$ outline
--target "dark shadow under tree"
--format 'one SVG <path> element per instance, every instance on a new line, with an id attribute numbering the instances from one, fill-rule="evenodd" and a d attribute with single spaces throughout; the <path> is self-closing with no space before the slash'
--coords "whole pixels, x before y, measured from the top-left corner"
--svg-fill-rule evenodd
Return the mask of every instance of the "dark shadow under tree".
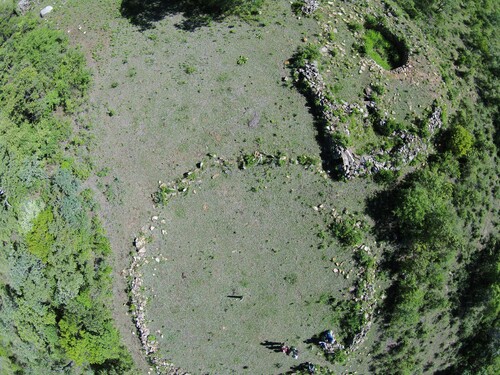
<path id="1" fill-rule="evenodd" d="M 213 21 L 219 21 L 229 15 L 249 16 L 257 14 L 264 0 L 122 0 L 120 11 L 123 17 L 129 19 L 131 23 L 137 26 L 142 30 L 154 28 L 154 23 L 160 21 L 166 17 L 182 13 L 185 19 L 181 24 L 175 25 L 181 29 L 192 31 L 202 26 L 206 26 Z"/>

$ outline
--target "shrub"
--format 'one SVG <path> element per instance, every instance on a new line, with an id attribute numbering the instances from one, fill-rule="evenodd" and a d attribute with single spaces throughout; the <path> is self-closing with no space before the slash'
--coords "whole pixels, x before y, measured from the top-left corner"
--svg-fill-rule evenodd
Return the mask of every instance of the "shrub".
<path id="1" fill-rule="evenodd" d="M 385 185 L 389 185 L 395 183 L 399 175 L 399 171 L 387 170 L 383 169 L 378 172 L 374 175 L 374 181 L 380 184 Z"/>
<path id="2" fill-rule="evenodd" d="M 460 125 L 455 125 L 449 132 L 447 142 L 447 148 L 455 155 L 459 157 L 465 156 L 471 149 L 474 143 L 474 136 L 466 129 Z"/>
<path id="3" fill-rule="evenodd" d="M 333 133 L 332 132 L 331 136 L 333 143 L 337 145 L 341 146 L 345 148 L 349 147 L 351 143 L 351 141 L 348 135 L 344 133 L 337 131 Z"/>
<path id="4" fill-rule="evenodd" d="M 357 245 L 361 243 L 363 239 L 363 234 L 361 229 L 357 225 L 355 219 L 349 217 L 337 220 L 331 225 L 332 233 L 341 243 L 347 246 L 353 246 Z"/>
<path id="5" fill-rule="evenodd" d="M 300 155 L 297 157 L 297 161 L 298 161 L 300 165 L 307 166 L 314 166 L 319 165 L 320 161 L 318 158 L 312 156 L 306 155 Z"/>
<path id="6" fill-rule="evenodd" d="M 310 43 L 305 46 L 301 46 L 295 54 L 292 59 L 292 66 L 296 68 L 303 67 L 307 60 L 311 62 L 317 60 L 321 56 L 319 46 L 315 44 Z"/>
<path id="7" fill-rule="evenodd" d="M 393 119 L 389 119 L 385 120 L 383 119 L 379 119 L 377 115 L 375 120 L 374 123 L 374 129 L 380 134 L 385 136 L 389 136 L 391 135 L 396 131 L 400 131 L 405 129 L 406 128 L 404 124 Z"/>
<path id="8" fill-rule="evenodd" d="M 242 55 L 240 55 L 237 60 L 237 64 L 240 65 L 246 64 L 248 62 L 248 58 Z"/>

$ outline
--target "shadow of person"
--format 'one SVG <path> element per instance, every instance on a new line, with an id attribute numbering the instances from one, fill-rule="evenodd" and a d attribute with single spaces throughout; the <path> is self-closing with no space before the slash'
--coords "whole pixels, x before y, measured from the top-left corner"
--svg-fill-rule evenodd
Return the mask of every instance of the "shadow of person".
<path id="1" fill-rule="evenodd" d="M 282 352 L 282 348 L 284 345 L 284 343 L 283 342 L 279 342 L 269 341 L 267 340 L 259 344 L 275 352 Z"/>

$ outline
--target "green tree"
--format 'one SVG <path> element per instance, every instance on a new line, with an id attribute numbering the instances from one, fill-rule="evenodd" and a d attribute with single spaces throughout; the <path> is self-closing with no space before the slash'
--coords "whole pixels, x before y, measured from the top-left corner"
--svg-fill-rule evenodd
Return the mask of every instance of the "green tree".
<path id="1" fill-rule="evenodd" d="M 462 125 L 457 125 L 450 130 L 447 142 L 447 148 L 455 155 L 459 157 L 465 156 L 471 150 L 474 143 L 474 138 L 472 134 L 466 129 Z"/>

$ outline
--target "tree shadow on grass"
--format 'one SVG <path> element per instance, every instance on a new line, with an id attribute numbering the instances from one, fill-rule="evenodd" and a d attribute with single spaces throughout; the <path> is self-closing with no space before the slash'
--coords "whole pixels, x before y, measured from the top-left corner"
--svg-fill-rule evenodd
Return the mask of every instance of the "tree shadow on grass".
<path id="1" fill-rule="evenodd" d="M 154 28 L 156 22 L 160 21 L 166 17 L 178 14 L 183 14 L 186 19 L 175 27 L 185 30 L 192 31 L 200 27 L 208 25 L 212 20 L 216 20 L 222 18 L 222 13 L 216 10 L 193 5 L 193 2 L 182 0 L 122 0 L 120 9 L 121 15 L 129 20 L 132 24 L 137 26 L 141 31 Z"/>
<path id="2" fill-rule="evenodd" d="M 386 271 L 392 276 L 397 275 L 400 271 L 400 263 L 398 260 L 403 254 L 405 248 L 401 245 L 402 239 L 399 235 L 399 228 L 393 212 L 397 204 L 398 190 L 401 186 L 397 184 L 388 187 L 384 190 L 378 192 L 366 200 L 367 207 L 365 213 L 371 217 L 375 223 L 372 234 L 374 235 L 377 242 L 385 243 L 386 248 L 380 258 L 379 268 Z M 386 324 L 390 322 L 397 301 L 399 289 L 397 283 L 393 283 L 386 291 L 386 297 L 381 304 L 383 313 L 379 316 L 382 322 Z"/>
<path id="3" fill-rule="evenodd" d="M 311 93 L 307 86 L 300 80 L 294 83 L 295 87 L 303 94 L 306 100 L 309 111 L 313 118 L 313 123 L 316 130 L 316 141 L 320 148 L 320 156 L 323 170 L 325 170 L 330 178 L 335 181 L 339 181 L 343 179 L 342 173 L 339 168 L 339 157 L 335 151 L 335 142 L 326 130 L 327 123 L 325 119 L 323 118 L 321 110 L 316 103 L 316 98 Z M 294 64 L 295 56 L 294 56 L 291 63 Z"/>
<path id="4" fill-rule="evenodd" d="M 251 2 L 227 0 L 122 0 L 120 11 L 122 16 L 128 19 L 142 31 L 153 28 L 155 23 L 169 16 L 181 14 L 186 18 L 181 23 L 174 25 L 180 29 L 188 31 L 193 31 L 200 27 L 209 25 L 213 21 L 220 21 L 228 14 L 252 15 L 256 14 L 261 2 L 260 0 Z"/>

